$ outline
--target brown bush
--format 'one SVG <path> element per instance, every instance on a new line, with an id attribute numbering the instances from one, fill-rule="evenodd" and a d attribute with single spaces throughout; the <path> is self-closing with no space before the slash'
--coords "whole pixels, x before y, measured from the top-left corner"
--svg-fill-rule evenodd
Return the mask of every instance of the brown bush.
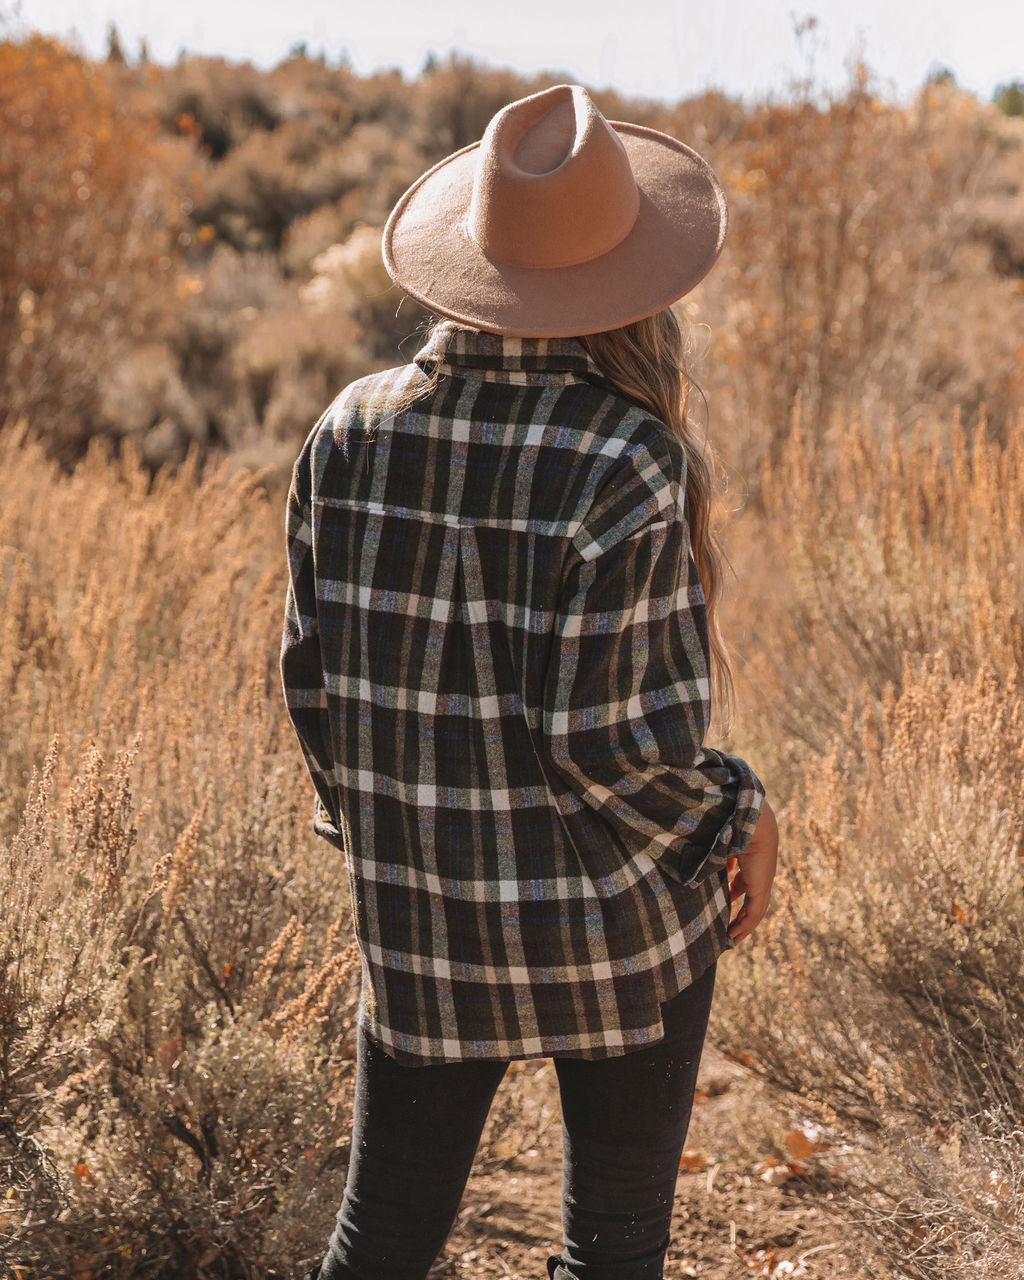
<path id="1" fill-rule="evenodd" d="M 823 755 L 845 722 L 851 697 L 859 708 L 880 708 L 887 685 L 901 692 L 907 662 L 943 652 L 955 679 L 968 679 L 987 662 L 1007 676 L 1024 665 L 1024 570 L 1019 533 L 1024 515 L 1024 438 L 1018 426 L 1003 443 L 992 438 L 982 417 L 967 436 L 957 412 L 947 428 L 902 435 L 892 418 L 884 431 L 859 415 L 835 424 L 831 440 L 814 442 L 797 407 L 778 464 L 762 467 L 763 514 L 737 525 L 733 535 L 744 581 L 770 583 L 755 612 L 736 618 L 749 690 L 756 691 L 758 714 L 753 730 L 768 744 L 787 744 L 795 771 L 801 770 L 809 753 Z"/>
<path id="2" fill-rule="evenodd" d="M 119 358 L 161 322 L 174 299 L 174 268 L 187 191 L 188 150 L 159 136 L 157 123 L 133 95 L 120 93 L 117 67 L 86 61 L 55 41 L 34 35 L 22 41 L 0 42 L 0 198 L 4 233 L 0 241 L 0 416 L 22 414 L 50 423 L 47 435 L 55 452 L 66 459 L 76 457 L 96 429 L 99 387 Z"/>
<path id="3" fill-rule="evenodd" d="M 283 114 L 283 108 L 266 75 L 250 64 L 236 64 L 222 58 L 193 55 L 180 60 L 171 76 L 155 66 L 149 73 L 156 109 L 168 130 L 175 130 L 185 118 L 195 123 L 197 142 L 212 160 L 217 161 L 246 140 L 253 131 L 275 129 Z"/>
<path id="4" fill-rule="evenodd" d="M 1024 1122 L 1024 1000 L 1018 976 L 1024 968 L 1024 693 L 1020 681 L 1024 651 L 1024 557 L 1019 535 L 1024 487 L 1024 454 L 1019 426 L 1002 445 L 987 438 L 983 421 L 968 444 L 956 421 L 946 442 L 879 438 L 861 422 L 838 429 L 829 458 L 806 438 L 798 417 L 778 468 L 766 472 L 767 530 L 756 559 L 780 569 L 742 672 L 766 775 L 785 798 L 777 905 L 752 948 L 737 954 L 720 992 L 714 1032 L 719 1043 L 812 1104 L 838 1143 L 855 1142 L 865 1158 L 845 1204 L 849 1216 L 865 1225 L 874 1275 L 911 1278 L 1018 1275 L 1024 1260 L 1013 1224 L 1024 1210 L 1020 1135 Z"/>
<path id="5" fill-rule="evenodd" d="M 708 392 L 734 458 L 757 458 L 766 448 L 776 461 L 798 396 L 810 436 L 825 436 L 834 411 L 879 414 L 891 408 L 907 431 L 918 417 L 941 421 L 957 403 L 973 415 L 986 400 L 990 423 L 1005 430 L 1021 401 L 997 395 L 995 378 L 1015 352 L 1024 299 L 995 283 L 984 304 L 1001 318 L 976 336 L 979 309 L 971 300 L 987 270 L 970 256 L 974 238 L 971 209 L 994 186 L 1001 125 L 997 112 L 943 86 L 931 86 L 911 109 L 886 104 L 871 91 L 869 74 L 860 67 L 845 94 L 822 107 L 809 100 L 758 106 L 713 154 L 732 204 L 730 230 L 720 266 L 691 300 L 700 319 L 710 319 L 717 338 Z M 984 341 L 988 354 L 979 360 L 975 340 Z"/>
<path id="6" fill-rule="evenodd" d="M 685 300 L 686 313 L 714 338 L 693 372 L 714 408 L 711 425 L 726 457 L 756 490 L 758 458 L 766 449 L 776 462 L 797 395 L 811 436 L 826 436 L 833 412 L 895 410 L 901 429 L 946 420 L 958 402 L 971 416 L 984 406 L 994 431 L 1005 431 L 1024 399 L 1023 294 L 1014 272 L 1021 146 L 1020 123 L 943 83 L 929 83 L 910 108 L 884 103 L 861 66 L 844 92 L 820 101 L 807 85 L 791 100 L 749 106 L 712 92 L 670 107 L 598 91 L 596 98 L 607 115 L 666 129 L 706 153 L 726 184 L 733 215 L 723 263 Z M 145 334 L 125 311 L 124 323 L 150 350 L 118 378 L 117 393 L 95 411 L 67 413 L 74 384 L 85 394 L 94 370 L 124 350 L 91 321 L 63 330 L 72 341 L 39 345 L 45 325 L 34 291 L 5 292 L 8 310 L 18 302 L 8 407 L 30 410 L 59 450 L 62 433 L 134 435 L 151 463 L 182 458 L 192 440 L 213 449 L 267 432 L 273 443 L 294 420 L 296 448 L 309 423 L 297 421 L 344 361 L 314 339 L 301 361 L 283 361 L 273 393 L 237 381 L 250 324 L 196 296 L 215 289 L 227 248 L 296 288 L 314 274 L 313 259 L 363 226 L 380 229 L 397 197 L 419 173 L 454 148 L 475 140 L 502 103 L 553 83 L 550 73 L 527 79 L 455 58 L 432 66 L 410 85 L 396 72 L 362 78 L 318 59 L 293 57 L 267 72 L 213 58 L 186 57 L 171 67 L 87 64 L 51 44 L 91 84 L 116 86 L 118 127 L 139 142 L 116 160 L 164 191 L 171 170 L 159 149 L 166 144 L 188 159 L 196 184 L 182 203 L 192 215 L 178 237 L 188 265 L 167 290 L 137 289 L 121 245 L 89 203 L 75 215 L 107 255 L 95 271 L 123 282 L 105 285 L 106 317 L 117 317 L 110 294 L 133 287 L 151 303 Z M 339 315 L 339 344 L 358 328 L 353 351 L 368 352 L 371 368 L 397 362 L 400 344 L 421 320 L 419 311 L 388 296 Z M 63 209 L 65 177 L 41 126 L 33 123 L 18 152 Z M 294 288 L 283 287 L 256 308 L 283 307 L 278 321 L 260 314 L 260 326 L 284 330 L 294 321 Z M 70 307 L 83 308 L 91 290 L 64 282 Z M 32 94 L 32 76 L 50 74 L 26 62 L 17 92 Z M 167 349 L 178 362 L 177 378 L 163 369 Z M 160 260 L 167 257 L 151 235 L 146 244 Z M 166 132 L 161 141 L 150 137 L 158 119 Z"/>
<path id="7" fill-rule="evenodd" d="M 0 890 L 6 907 L 0 920 L 0 1154 L 16 1172 L 3 1208 L 5 1258 L 49 1275 L 171 1276 L 248 1274 L 254 1266 L 285 1276 L 317 1245 L 340 1196 L 346 1158 L 352 1020 L 358 987 L 344 914 L 347 881 L 340 858 L 330 867 L 310 831 L 311 800 L 281 700 L 275 660 L 284 587 L 277 510 L 252 475 L 219 470 L 199 480 L 194 463 L 150 481 L 136 459 L 112 460 L 96 448 L 71 476 L 62 477 L 35 447 L 8 436 L 3 439 L 0 592 L 5 620 L 0 673 L 6 748 L 0 768 Z"/>
<path id="8" fill-rule="evenodd" d="M 446 61 L 429 67 L 417 83 L 419 103 L 414 118 L 427 167 L 453 152 L 479 140 L 492 116 L 507 103 L 553 83 L 550 77 L 536 77 L 531 81 L 507 71 L 490 71 L 457 54 L 452 54 Z"/>

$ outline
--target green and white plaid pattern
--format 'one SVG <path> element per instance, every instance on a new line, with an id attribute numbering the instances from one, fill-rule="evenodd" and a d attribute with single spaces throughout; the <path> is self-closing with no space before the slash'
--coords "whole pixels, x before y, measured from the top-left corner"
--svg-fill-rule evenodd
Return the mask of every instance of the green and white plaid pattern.
<path id="1" fill-rule="evenodd" d="M 342 391 L 313 429 L 295 465 L 287 512 L 289 583 L 281 663 L 287 704 L 316 789 L 315 828 L 346 856 L 363 970 L 362 1023 L 370 1036 L 401 1062 L 426 1063 L 473 1058 L 616 1055 L 659 1040 L 660 1004 L 691 982 L 729 945 L 726 860 L 745 846 L 756 824 L 765 790 L 744 760 L 703 746 L 710 711 L 706 615 L 683 512 L 685 453 L 671 429 L 610 389 L 577 340 L 508 339 L 444 323 L 407 366 L 362 378 Z M 399 402 L 440 361 L 443 376 L 436 391 L 406 410 Z"/>

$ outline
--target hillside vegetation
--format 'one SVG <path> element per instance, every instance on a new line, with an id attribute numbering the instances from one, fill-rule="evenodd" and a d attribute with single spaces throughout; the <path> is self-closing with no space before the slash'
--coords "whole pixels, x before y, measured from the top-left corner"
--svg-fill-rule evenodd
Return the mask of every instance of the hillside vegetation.
<path id="1" fill-rule="evenodd" d="M 182 460 L 191 444 L 283 468 L 330 396 L 354 375 L 407 358 L 422 312 L 392 287 L 379 259 L 379 232 L 396 198 L 427 166 L 479 137 L 493 112 L 508 100 L 551 84 L 453 61 L 406 84 L 397 73 L 364 77 L 298 56 L 267 72 L 210 58 L 187 57 L 172 66 L 84 62 L 58 44 L 36 37 L 0 45 L 0 191 L 5 223 L 0 245 L 0 415 L 24 415 L 63 461 L 74 460 L 96 434 L 136 441 L 147 464 Z M 926 85 L 908 109 L 888 104 L 874 92 L 869 72 L 857 68 L 844 96 L 822 105 L 806 91 L 785 102 L 746 106 L 713 92 L 670 107 L 595 94 L 605 115 L 664 129 L 704 153 L 727 185 L 732 220 L 723 259 L 683 307 L 705 340 L 691 370 L 709 398 L 715 440 L 746 473 L 767 448 L 776 456 L 798 393 L 812 434 L 826 434 L 834 410 L 894 411 L 901 426 L 946 420 L 957 403 L 969 421 L 984 403 L 991 430 L 1003 433 L 1024 398 L 1024 204 L 1024 121 L 960 93 L 949 82 Z"/>

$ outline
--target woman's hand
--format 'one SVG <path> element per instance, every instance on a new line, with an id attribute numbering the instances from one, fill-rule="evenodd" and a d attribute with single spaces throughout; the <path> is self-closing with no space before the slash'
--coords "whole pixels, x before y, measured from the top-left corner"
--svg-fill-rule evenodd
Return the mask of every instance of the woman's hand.
<path id="1" fill-rule="evenodd" d="M 728 933 L 734 944 L 747 937 L 758 925 L 766 913 L 777 865 L 778 849 L 778 827 L 774 813 L 768 801 L 764 799 L 756 827 L 748 843 L 736 860 L 738 869 L 730 884 L 730 902 L 743 898 L 742 906 L 728 927 Z"/>

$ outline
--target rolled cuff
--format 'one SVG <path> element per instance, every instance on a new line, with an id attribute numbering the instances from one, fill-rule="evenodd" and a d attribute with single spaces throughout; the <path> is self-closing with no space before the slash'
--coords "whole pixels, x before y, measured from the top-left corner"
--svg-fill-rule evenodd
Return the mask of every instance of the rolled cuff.
<path id="1" fill-rule="evenodd" d="M 764 786 L 746 762 L 740 757 L 718 752 L 721 762 L 731 768 L 736 776 L 736 798 L 731 813 L 718 830 L 712 842 L 690 868 L 677 872 L 671 863 L 660 860 L 670 873 L 688 887 L 694 887 L 715 871 L 725 867 L 729 859 L 738 856 L 746 847 L 756 827 L 766 794 Z M 690 846 L 691 857 L 694 849 Z"/>

